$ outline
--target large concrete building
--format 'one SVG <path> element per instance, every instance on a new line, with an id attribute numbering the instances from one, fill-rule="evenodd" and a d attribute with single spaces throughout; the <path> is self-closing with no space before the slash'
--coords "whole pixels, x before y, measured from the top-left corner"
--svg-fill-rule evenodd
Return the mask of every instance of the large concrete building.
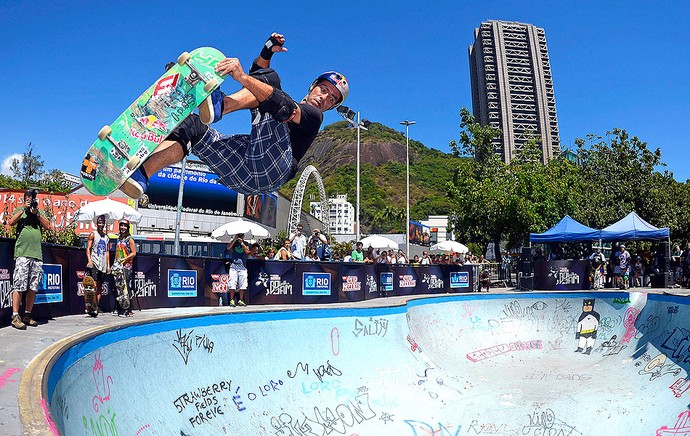
<path id="1" fill-rule="evenodd" d="M 321 202 L 310 202 L 310 213 L 318 220 L 324 221 L 328 220 L 329 226 L 331 233 L 341 235 L 355 235 L 356 223 L 355 209 L 351 203 L 347 201 L 347 194 L 339 194 L 328 199 L 329 207 L 329 212 L 327 217 L 322 215 Z"/>
<path id="2" fill-rule="evenodd" d="M 561 152 L 552 74 L 544 30 L 529 24 L 491 20 L 482 23 L 475 31 L 475 41 L 469 48 L 470 70 L 472 91 L 473 113 L 480 125 L 491 125 L 502 130 L 503 135 L 494 141 L 496 152 L 500 154 L 505 162 L 509 162 L 530 138 L 536 138 L 541 146 L 543 163 Z"/>

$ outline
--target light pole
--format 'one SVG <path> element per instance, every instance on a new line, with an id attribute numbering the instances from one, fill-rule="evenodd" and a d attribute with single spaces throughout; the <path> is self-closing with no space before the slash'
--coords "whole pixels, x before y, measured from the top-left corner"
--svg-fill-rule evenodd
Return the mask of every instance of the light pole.
<path id="1" fill-rule="evenodd" d="M 356 241 L 359 241 L 361 232 L 360 229 L 360 129 L 368 130 L 367 128 L 370 123 L 368 120 L 361 120 L 359 111 L 355 112 L 347 106 L 342 106 L 342 105 L 337 108 L 337 112 L 349 123 L 351 127 L 357 127 L 357 141 L 356 164 L 356 197 L 357 195 L 356 204 Z"/>
<path id="2" fill-rule="evenodd" d="M 409 263 L 410 249 L 409 236 L 409 227 L 410 215 L 409 211 L 410 207 L 410 195 L 409 191 L 410 187 L 409 168 L 409 126 L 416 124 L 416 121 L 411 121 L 405 120 L 399 123 L 406 126 L 406 172 L 407 176 L 406 201 L 406 221 L 405 225 L 406 229 L 406 257 Z"/>

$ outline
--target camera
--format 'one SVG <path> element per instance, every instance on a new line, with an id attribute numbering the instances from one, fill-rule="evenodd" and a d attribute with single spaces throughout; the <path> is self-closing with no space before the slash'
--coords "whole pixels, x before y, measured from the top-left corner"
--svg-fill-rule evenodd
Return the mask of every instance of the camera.
<path id="1" fill-rule="evenodd" d="M 37 208 L 39 203 L 38 202 L 37 195 L 38 197 L 39 190 L 35 188 L 30 189 L 26 193 L 31 195 L 32 199 L 31 203 L 29 205 L 30 208 Z"/>

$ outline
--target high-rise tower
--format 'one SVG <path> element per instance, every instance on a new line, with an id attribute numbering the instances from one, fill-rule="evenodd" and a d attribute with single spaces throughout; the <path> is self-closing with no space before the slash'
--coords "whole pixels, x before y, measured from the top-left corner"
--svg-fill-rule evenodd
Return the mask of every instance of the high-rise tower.
<path id="1" fill-rule="evenodd" d="M 545 162 L 561 152 L 552 75 L 544 30 L 529 24 L 491 20 L 483 23 L 475 32 L 475 41 L 469 48 L 470 70 L 472 91 L 473 113 L 480 125 L 491 125 L 502 130 L 503 135 L 494 141 L 495 149 L 507 164 L 528 139 L 535 138 L 539 141 L 542 151 L 542 161 Z"/>

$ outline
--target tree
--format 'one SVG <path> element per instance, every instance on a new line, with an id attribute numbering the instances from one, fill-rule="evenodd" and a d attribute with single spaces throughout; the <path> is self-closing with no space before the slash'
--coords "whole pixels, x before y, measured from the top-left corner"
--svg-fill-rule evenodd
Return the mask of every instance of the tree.
<path id="1" fill-rule="evenodd" d="M 42 169 L 44 165 L 44 162 L 39 155 L 34 154 L 33 145 L 30 141 L 27 147 L 27 151 L 23 153 L 21 159 L 14 159 L 10 167 L 13 174 L 16 179 L 19 180 L 27 187 L 33 184 L 36 185 L 44 174 Z"/>
<path id="2" fill-rule="evenodd" d="M 452 181 L 447 184 L 448 195 L 453 205 L 449 219 L 449 228 L 462 241 L 479 243 L 485 253 L 489 243 L 494 242 L 497 251 L 500 251 L 500 243 L 505 225 L 511 220 L 506 213 L 508 194 L 512 188 L 511 178 L 507 167 L 496 153 L 492 141 L 502 134 L 500 130 L 489 126 L 481 126 L 465 107 L 460 111 L 462 133 L 461 131 L 459 142 L 451 141 L 450 146 L 455 156 L 470 156 L 474 158 L 463 160 L 457 168 Z"/>

